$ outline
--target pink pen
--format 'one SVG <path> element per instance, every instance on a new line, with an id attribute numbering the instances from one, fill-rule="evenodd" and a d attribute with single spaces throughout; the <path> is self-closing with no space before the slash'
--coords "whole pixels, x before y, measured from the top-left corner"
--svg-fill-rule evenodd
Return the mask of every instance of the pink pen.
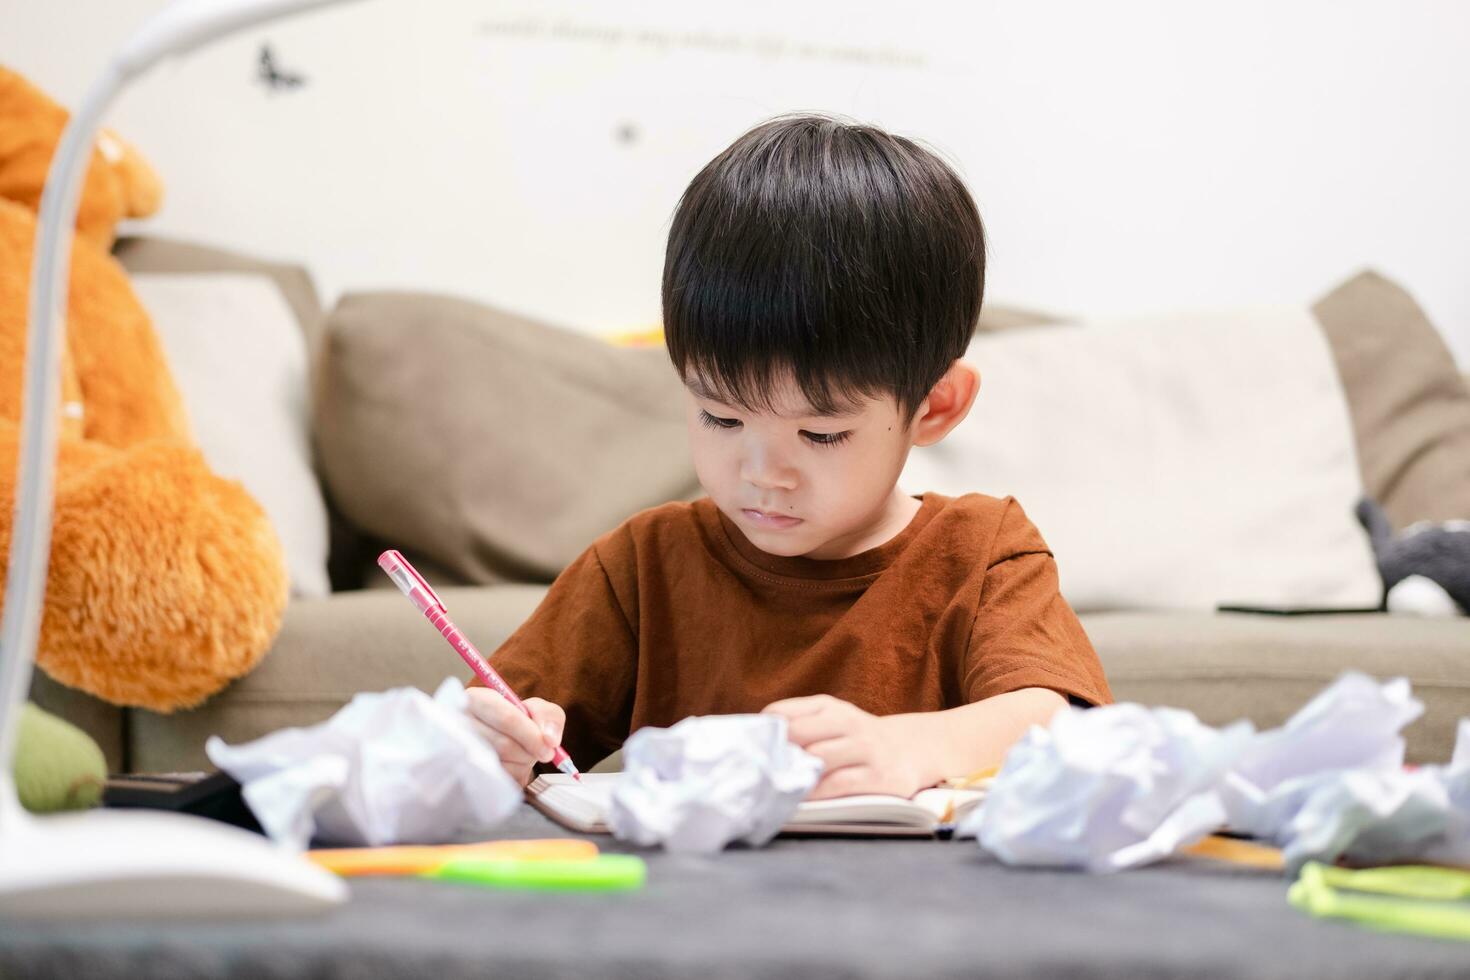
<path id="1" fill-rule="evenodd" d="M 487 661 L 449 618 L 442 602 L 424 579 L 397 550 L 387 550 L 380 555 L 378 563 L 401 590 L 438 630 L 485 685 L 498 693 L 529 717 L 531 712 Z M 558 747 L 552 760 L 558 769 L 580 781 L 580 774 L 564 748 Z"/>

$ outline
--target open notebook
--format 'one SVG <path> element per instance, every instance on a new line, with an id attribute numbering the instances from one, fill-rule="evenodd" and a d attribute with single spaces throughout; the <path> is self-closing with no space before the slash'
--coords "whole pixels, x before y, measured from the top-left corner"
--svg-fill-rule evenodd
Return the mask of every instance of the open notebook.
<path id="1" fill-rule="evenodd" d="M 942 828 L 941 820 L 953 803 L 950 823 L 956 822 L 984 799 L 987 781 L 973 788 L 959 789 L 936 788 L 924 790 L 912 798 L 886 795 L 859 795 L 802 803 L 783 828 L 783 834 L 802 834 L 876 836 L 931 836 Z M 604 817 L 618 773 L 585 773 L 580 784 L 568 775 L 558 773 L 539 776 L 526 788 L 529 803 L 565 827 L 584 833 L 609 833 Z"/>

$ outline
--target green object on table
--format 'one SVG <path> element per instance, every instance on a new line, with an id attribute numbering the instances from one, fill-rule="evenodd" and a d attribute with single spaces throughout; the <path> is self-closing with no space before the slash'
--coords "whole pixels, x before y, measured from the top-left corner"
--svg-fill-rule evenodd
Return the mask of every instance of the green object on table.
<path id="1" fill-rule="evenodd" d="M 1442 867 L 1409 865 L 1359 870 L 1346 869 L 1308 861 L 1287 894 L 1291 904 L 1315 916 L 1344 918 L 1371 928 L 1470 941 L 1470 875 L 1470 871 Z"/>
<path id="2" fill-rule="evenodd" d="M 17 795 L 24 809 L 36 813 L 43 813 L 89 808 L 100 801 L 107 773 L 104 755 L 95 741 L 80 728 L 29 703 L 23 704 L 19 718 L 13 772 Z"/>
<path id="3" fill-rule="evenodd" d="M 583 860 L 456 859 L 424 873 L 424 877 L 486 886 L 557 891 L 621 891 L 641 888 L 646 879 L 646 863 L 638 856 L 611 854 Z"/>

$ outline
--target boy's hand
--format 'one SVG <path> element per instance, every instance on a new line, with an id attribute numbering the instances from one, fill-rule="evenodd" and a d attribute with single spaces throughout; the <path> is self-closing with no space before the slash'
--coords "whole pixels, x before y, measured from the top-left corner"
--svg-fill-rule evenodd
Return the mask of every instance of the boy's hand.
<path id="1" fill-rule="evenodd" d="M 921 763 L 934 754 L 936 733 L 931 733 L 923 715 L 875 716 L 828 694 L 782 700 L 769 705 L 762 711 L 787 717 L 789 740 L 823 760 L 824 773 L 807 799 L 819 799 L 863 793 L 882 793 L 908 797 L 936 782 L 924 775 Z"/>
<path id="2" fill-rule="evenodd" d="M 528 698 L 523 701 L 533 717 L 528 717 L 497 692 L 489 688 L 476 686 L 466 689 L 469 697 L 468 712 L 472 724 L 490 743 L 497 753 L 503 766 L 523 787 L 532 780 L 536 762 L 550 762 L 560 742 L 565 722 L 565 712 L 560 706 L 539 698 Z"/>

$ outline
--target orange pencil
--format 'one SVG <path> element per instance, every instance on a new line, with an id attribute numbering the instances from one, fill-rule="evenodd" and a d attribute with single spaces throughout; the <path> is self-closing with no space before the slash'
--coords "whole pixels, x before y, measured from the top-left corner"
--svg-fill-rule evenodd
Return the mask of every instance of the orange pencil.
<path id="1" fill-rule="evenodd" d="M 587 840 L 568 838 L 564 839 L 500 840 L 461 845 L 413 845 L 366 848 L 318 849 L 306 852 L 306 857 L 320 866 L 341 876 L 374 875 L 412 875 L 431 870 L 452 860 L 470 859 L 489 860 L 547 860 L 566 861 L 589 860 L 597 857 L 600 851 L 595 843 Z"/>

